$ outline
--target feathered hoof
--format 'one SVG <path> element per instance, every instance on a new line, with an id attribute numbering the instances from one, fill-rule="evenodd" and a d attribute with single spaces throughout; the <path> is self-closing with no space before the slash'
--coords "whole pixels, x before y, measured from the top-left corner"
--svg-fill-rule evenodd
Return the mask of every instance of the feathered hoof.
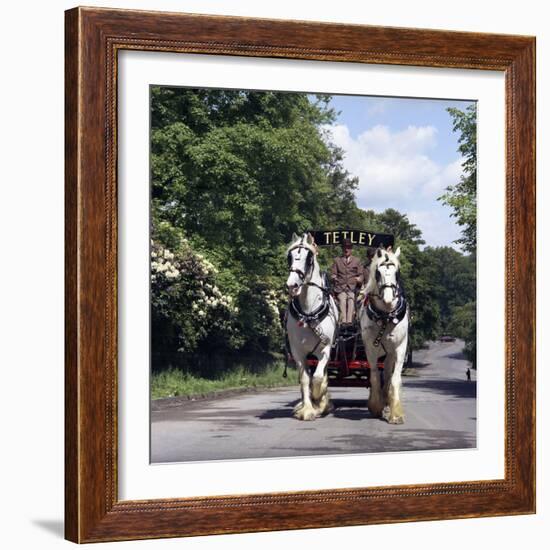
<path id="1" fill-rule="evenodd" d="M 386 406 L 383 411 L 382 417 L 389 423 L 394 425 L 403 424 L 404 422 L 404 415 L 402 414 L 392 414 L 390 406 Z"/>
<path id="2" fill-rule="evenodd" d="M 368 410 L 370 411 L 372 415 L 380 419 L 383 415 L 383 406 L 381 403 L 373 402 L 369 399 L 367 403 Z"/>
<path id="3" fill-rule="evenodd" d="M 326 400 L 326 403 L 320 405 L 320 406 L 316 407 L 316 416 L 318 417 L 322 417 L 326 416 L 334 411 L 335 408 L 331 400 Z"/>
<path id="4" fill-rule="evenodd" d="M 404 416 L 402 407 L 399 405 L 393 408 L 388 404 L 384 409 L 383 413 L 383 417 L 388 423 L 396 425 L 404 423 Z"/>
<path id="5" fill-rule="evenodd" d="M 390 416 L 386 419 L 388 423 L 395 425 L 405 424 L 404 423 L 404 416 L 402 415 L 393 415 L 395 416 Z"/>
<path id="6" fill-rule="evenodd" d="M 317 416 L 316 410 L 312 407 L 307 407 L 302 404 L 302 407 L 295 407 L 293 415 L 297 420 L 310 421 L 315 420 Z"/>

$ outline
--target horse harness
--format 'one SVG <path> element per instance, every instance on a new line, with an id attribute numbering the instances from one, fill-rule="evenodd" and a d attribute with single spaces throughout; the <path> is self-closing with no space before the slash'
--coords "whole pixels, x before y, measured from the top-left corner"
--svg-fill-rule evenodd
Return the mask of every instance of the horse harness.
<path id="1" fill-rule="evenodd" d="M 386 329 L 389 324 L 397 325 L 404 318 L 407 313 L 408 306 L 400 284 L 399 270 L 396 275 L 397 284 L 385 283 L 378 287 L 378 298 L 380 294 L 385 288 L 391 288 L 398 299 L 397 305 L 395 309 L 389 312 L 379 310 L 367 296 L 365 300 L 366 312 L 369 319 L 377 324 L 380 328 L 378 333 L 373 343 L 375 347 L 379 346 L 383 335 Z M 378 284 L 381 278 L 378 268 L 375 273 L 375 278 Z M 390 266 L 395 264 L 386 264 Z"/>
<path id="2" fill-rule="evenodd" d="M 296 320 L 303 325 L 309 325 L 312 323 L 320 323 L 326 318 L 330 311 L 330 302 L 328 298 L 328 289 L 327 289 L 315 284 L 310 284 L 310 286 L 315 286 L 319 288 L 323 291 L 323 299 L 321 304 L 316 309 L 309 313 L 304 312 L 300 304 L 298 297 L 293 298 L 289 303 L 288 311 L 292 316 Z"/>
<path id="3" fill-rule="evenodd" d="M 315 347 L 310 353 L 314 353 L 317 348 L 321 343 L 325 345 L 330 343 L 330 338 L 320 329 L 320 325 L 325 318 L 331 314 L 330 291 L 328 287 L 326 273 L 322 274 L 324 286 L 311 282 L 303 283 L 308 286 L 313 286 L 321 290 L 323 295 L 321 304 L 315 309 L 308 313 L 303 310 L 301 305 L 297 296 L 290 300 L 287 312 L 298 322 L 299 326 L 308 326 L 320 340 Z"/>
<path id="4" fill-rule="evenodd" d="M 314 263 L 314 254 L 308 247 L 304 245 L 302 240 L 300 243 L 288 251 L 287 261 L 290 272 L 295 272 L 301 280 L 303 285 L 316 287 L 322 291 L 323 295 L 322 303 L 316 309 L 309 313 L 304 312 L 300 304 L 298 297 L 293 298 L 289 304 L 288 311 L 292 316 L 302 326 L 306 325 L 310 327 L 322 342 L 326 343 L 327 337 L 320 331 L 316 330 L 317 326 L 330 314 L 330 308 L 329 291 L 325 276 L 323 276 L 325 285 L 321 286 L 310 281 L 304 282 L 313 267 Z M 294 250 L 306 250 L 305 268 L 305 272 L 293 266 L 295 260 L 291 253 Z"/>

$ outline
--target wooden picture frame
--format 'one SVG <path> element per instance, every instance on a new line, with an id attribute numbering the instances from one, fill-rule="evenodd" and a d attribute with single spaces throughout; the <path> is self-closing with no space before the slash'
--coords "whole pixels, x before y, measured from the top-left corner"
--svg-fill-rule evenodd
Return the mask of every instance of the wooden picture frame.
<path id="1" fill-rule="evenodd" d="M 90 8 L 76 8 L 66 12 L 66 174 L 66 388 L 65 392 L 66 482 L 65 506 L 66 538 L 75 542 L 88 542 L 368 524 L 535 513 L 535 41 L 534 37 L 227 17 Z M 284 493 L 130 501 L 119 501 L 117 486 L 117 134 L 117 53 L 124 49 L 204 54 L 214 54 L 414 66 L 465 68 L 504 72 L 506 91 L 506 215 L 505 474 L 504 479 L 486 479 L 470 482 L 307 491 Z"/>

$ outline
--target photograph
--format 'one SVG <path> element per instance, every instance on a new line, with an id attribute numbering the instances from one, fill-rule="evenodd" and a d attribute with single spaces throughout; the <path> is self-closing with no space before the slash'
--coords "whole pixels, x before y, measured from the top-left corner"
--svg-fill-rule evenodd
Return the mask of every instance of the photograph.
<path id="1" fill-rule="evenodd" d="M 62 412 L 64 446 L 48 444 L 60 456 L 46 467 L 64 477 L 64 537 L 75 544 L 185 537 L 241 545 L 242 533 L 263 545 L 338 544 L 360 540 L 386 545 L 390 529 L 397 545 L 415 540 L 463 545 L 464 536 L 518 546 L 520 529 L 501 529 L 506 520 L 540 531 L 545 521 L 529 519 L 537 511 L 537 436 L 536 309 L 537 250 L 536 227 L 536 90 L 545 88 L 539 70 L 541 18 L 528 23 L 521 9 L 496 21 L 491 9 L 455 10 L 451 17 L 402 2 L 394 11 L 376 5 L 346 13 L 344 6 L 290 6 L 250 4 L 250 10 L 201 12 L 200 6 L 176 6 L 66 7 L 64 25 L 64 70 L 54 71 L 65 102 L 46 85 L 39 106 L 47 122 L 36 162 L 29 163 L 29 128 L 18 120 L 16 183 L 27 166 L 36 172 L 37 208 L 56 224 L 55 236 L 64 249 L 63 280 L 64 376 L 57 400 L 50 384 L 35 384 L 35 390 Z M 35 19 L 57 39 L 29 65 L 35 82 L 52 81 L 42 57 L 60 57 L 60 17 Z M 10 239 L 22 251 L 47 255 L 37 266 L 52 263 L 51 242 L 35 245 L 42 233 L 25 223 L 32 240 Z M 35 405 L 29 409 L 30 429 L 12 421 L 15 432 L 48 435 Z M 64 178 L 63 212 L 56 214 L 50 183 Z M 45 179 L 42 159 L 59 164 L 64 153 L 64 172 Z M 35 458 L 38 441 L 32 437 L 13 455 Z M 24 318 L 21 296 L 46 288 L 28 281 L 23 294 L 11 292 Z M 36 95 L 36 86 L 7 86 L 18 94 Z M 15 391 L 12 411 L 20 411 L 26 391 Z M 58 126 L 62 148 L 53 150 L 52 128 Z M 23 280 L 36 275 L 33 269 L 10 270 Z M 24 321 L 12 324 L 28 339 Z M 49 520 L 36 514 L 37 530 Z M 51 374 L 38 359 L 37 372 Z M 21 217 L 16 200 L 7 203 Z M 37 469 L 26 462 L 27 477 Z M 29 533 L 28 524 L 13 534 Z"/>
<path id="2" fill-rule="evenodd" d="M 463 98 L 425 98 L 330 94 L 313 92 L 182 87 L 150 85 L 150 463 L 163 463 L 470 449 L 477 448 L 477 363 L 476 359 L 477 101 Z"/>

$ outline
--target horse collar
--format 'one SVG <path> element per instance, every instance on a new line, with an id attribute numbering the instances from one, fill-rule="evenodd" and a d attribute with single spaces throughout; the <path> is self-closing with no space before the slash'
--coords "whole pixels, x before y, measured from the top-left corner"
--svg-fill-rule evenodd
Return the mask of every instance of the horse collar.
<path id="1" fill-rule="evenodd" d="M 326 299 L 326 295 L 324 295 L 323 300 L 319 307 L 309 313 L 304 312 L 300 304 L 298 297 L 292 299 L 289 304 L 289 313 L 298 321 L 305 324 L 309 324 L 313 322 L 322 322 L 328 314 L 330 310 L 330 304 L 328 299 Z"/>
<path id="2" fill-rule="evenodd" d="M 385 325 L 390 322 L 396 325 L 404 318 L 407 310 L 407 303 L 402 294 L 399 294 L 397 307 L 390 312 L 383 311 L 378 309 L 371 300 L 368 300 L 366 309 L 367 315 L 371 321 L 373 321 L 380 325 Z"/>

